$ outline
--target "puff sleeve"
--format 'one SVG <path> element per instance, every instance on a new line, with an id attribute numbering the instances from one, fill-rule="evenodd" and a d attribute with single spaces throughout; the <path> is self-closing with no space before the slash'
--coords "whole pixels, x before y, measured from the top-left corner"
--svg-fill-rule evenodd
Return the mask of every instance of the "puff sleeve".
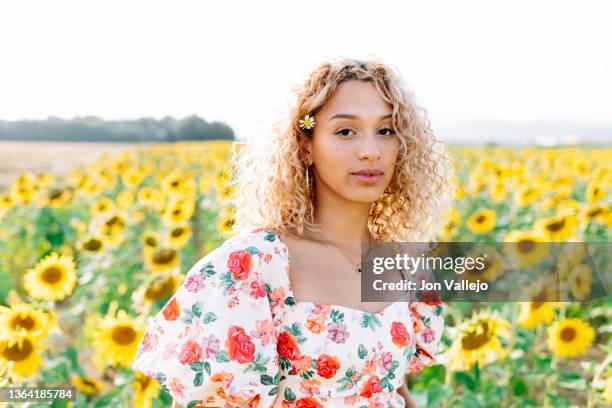
<path id="1" fill-rule="evenodd" d="M 416 345 L 415 352 L 409 364 L 408 373 L 414 373 L 419 371 L 424 367 L 436 363 L 437 361 L 435 356 L 437 352 L 444 327 L 444 319 L 442 301 L 417 301 L 409 303 L 409 309 L 412 317 L 415 342 Z"/>
<path id="2" fill-rule="evenodd" d="M 444 327 L 444 313 L 443 304 L 440 300 L 440 294 L 434 290 L 427 290 L 425 291 L 420 291 L 417 297 L 414 301 L 409 302 L 409 309 L 413 325 L 414 341 L 415 351 L 409 363 L 407 373 L 413 373 L 417 372 L 428 366 L 437 363 L 436 354 L 438 350 Z M 435 274 L 431 269 L 425 268 L 421 268 L 417 273 L 416 277 L 419 287 L 423 281 L 436 282 Z"/>
<path id="3" fill-rule="evenodd" d="M 200 404 L 205 407 L 272 406 L 278 386 L 278 359 L 276 355 L 277 338 L 274 333 L 272 314 L 263 278 L 264 264 L 256 242 L 250 242 L 242 237 L 234 236 L 198 261 L 188 272 L 183 283 L 164 306 L 151 320 L 139 345 L 132 367 L 157 380 L 182 407 L 191 407 Z"/>

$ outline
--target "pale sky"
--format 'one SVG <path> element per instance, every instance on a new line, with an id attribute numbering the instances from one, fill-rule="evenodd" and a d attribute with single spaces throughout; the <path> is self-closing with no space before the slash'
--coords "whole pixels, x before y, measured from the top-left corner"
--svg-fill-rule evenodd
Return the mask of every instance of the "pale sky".
<path id="1" fill-rule="evenodd" d="M 612 2 L 606 1 L 389 1 L 228 1 L 224 2 L 190 1 L 29 1 L 0 2 L 0 119 L 11 120 L 94 115 L 107 119 L 199 115 L 208 121 L 221 120 L 232 126 L 239 138 L 254 136 L 267 131 L 272 120 L 282 113 L 290 87 L 301 83 L 309 72 L 324 60 L 338 56 L 362 57 L 375 56 L 396 67 L 417 96 L 417 102 L 426 109 L 433 126 L 488 120 L 518 121 L 537 120 L 569 120 L 612 123 Z"/>

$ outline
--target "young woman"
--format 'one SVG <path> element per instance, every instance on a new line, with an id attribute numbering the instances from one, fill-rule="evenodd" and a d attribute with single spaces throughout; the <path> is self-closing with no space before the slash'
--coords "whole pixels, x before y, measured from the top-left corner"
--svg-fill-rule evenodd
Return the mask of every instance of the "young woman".
<path id="1" fill-rule="evenodd" d="M 262 143 L 250 142 L 234 160 L 236 192 L 235 234 L 193 266 L 181 287 L 154 318 L 140 344 L 133 367 L 158 380 L 173 397 L 176 406 L 237 407 L 414 407 L 404 382 L 405 376 L 433 362 L 444 325 L 441 302 L 361 302 L 360 277 L 361 243 L 376 242 L 433 241 L 441 227 L 452 196 L 449 178 L 451 167 L 442 149 L 438 149 L 429 122 L 397 72 L 380 61 L 343 58 L 321 64 L 297 90 L 289 121 Z"/>

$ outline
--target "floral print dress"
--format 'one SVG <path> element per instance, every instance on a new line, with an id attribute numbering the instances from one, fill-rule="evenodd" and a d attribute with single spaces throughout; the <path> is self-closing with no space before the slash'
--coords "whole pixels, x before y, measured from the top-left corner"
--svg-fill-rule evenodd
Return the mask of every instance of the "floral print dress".
<path id="1" fill-rule="evenodd" d="M 158 381 L 182 407 L 275 407 L 294 408 L 317 407 L 404 407 L 404 398 L 396 392 L 406 373 L 415 372 L 436 361 L 435 355 L 443 328 L 443 310 L 440 301 L 414 302 L 396 301 L 375 314 L 343 306 L 296 300 L 293 295 L 289 274 L 289 249 L 271 229 L 258 229 L 233 236 L 197 262 L 187 274 L 183 283 L 158 314 L 152 318 L 139 345 L 133 368 Z"/>

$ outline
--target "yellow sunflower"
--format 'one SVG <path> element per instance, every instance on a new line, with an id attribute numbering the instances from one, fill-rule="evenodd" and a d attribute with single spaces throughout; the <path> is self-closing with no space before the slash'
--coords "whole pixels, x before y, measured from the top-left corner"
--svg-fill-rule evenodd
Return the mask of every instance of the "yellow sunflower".
<path id="1" fill-rule="evenodd" d="M 120 209 L 124 211 L 128 211 L 132 206 L 134 202 L 134 193 L 131 191 L 123 191 L 117 195 L 116 201 L 119 208 Z"/>
<path id="2" fill-rule="evenodd" d="M 141 408 L 150 408 L 152 405 L 152 399 L 157 397 L 159 393 L 160 384 L 156 381 L 147 376 L 140 371 L 136 371 L 133 386 L 135 392 L 134 401 L 135 406 Z"/>
<path id="3" fill-rule="evenodd" d="M 505 272 L 505 265 L 503 257 L 499 252 L 487 250 L 486 255 L 483 260 L 484 268 L 480 269 L 474 266 L 473 268 L 467 268 L 463 275 L 464 279 L 475 282 L 478 280 L 488 282 L 493 282 Z M 475 252 L 471 257 L 475 258 L 476 257 L 482 256 L 482 252 Z"/>
<path id="4" fill-rule="evenodd" d="M 446 352 L 451 370 L 455 371 L 460 370 L 469 370 L 477 361 L 480 367 L 494 362 L 505 355 L 505 352 L 500 341 L 500 337 L 508 338 L 510 334 L 510 323 L 504 318 L 497 316 L 486 310 L 474 314 L 472 318 L 460 324 L 457 337 Z"/>
<path id="5" fill-rule="evenodd" d="M 519 188 L 515 194 L 514 199 L 514 204 L 519 207 L 523 207 L 531 204 L 540 198 L 541 194 L 541 190 L 534 187 L 524 186 Z"/>
<path id="6" fill-rule="evenodd" d="M 145 262 L 153 272 L 160 272 L 175 268 L 180 265 L 180 253 L 176 249 L 168 247 L 160 247 L 153 250 L 144 252 Z"/>
<path id="7" fill-rule="evenodd" d="M 540 231 L 532 231 L 526 232 L 514 230 L 506 234 L 503 239 L 504 243 L 504 251 L 510 262 L 516 267 L 523 268 L 541 263 L 542 258 L 549 253 L 549 246 L 545 236 Z"/>
<path id="8" fill-rule="evenodd" d="M 91 206 L 91 215 L 94 217 L 104 216 L 104 215 L 108 214 L 115 209 L 115 204 L 113 200 L 107 197 L 102 197 L 96 202 Z"/>
<path id="9" fill-rule="evenodd" d="M 534 329 L 538 324 L 549 323 L 555 318 L 556 313 L 554 308 L 559 306 L 563 303 L 558 301 L 560 297 L 558 282 L 554 273 L 536 280 L 525 289 L 525 294 L 524 298 L 530 300 L 526 302 L 519 302 L 521 309 L 516 322 L 521 326 L 530 329 Z"/>
<path id="10" fill-rule="evenodd" d="M 595 331 L 586 322 L 579 318 L 568 318 L 553 323 L 547 330 L 547 343 L 550 350 L 556 355 L 564 357 L 569 357 L 584 354 L 594 341 L 595 337 Z"/>
<path id="11" fill-rule="evenodd" d="M 93 377 L 88 376 L 84 377 L 78 375 L 74 375 L 71 377 L 71 381 L 80 392 L 86 395 L 91 396 L 95 395 L 101 392 L 103 385 L 102 383 Z"/>
<path id="12" fill-rule="evenodd" d="M 485 208 L 481 208 L 476 211 L 468 218 L 467 222 L 467 226 L 470 231 L 474 233 L 480 234 L 488 232 L 495 227 L 496 215 L 495 211 L 490 209 Z"/>
<path id="13" fill-rule="evenodd" d="M 491 186 L 489 194 L 493 202 L 497 204 L 500 204 L 504 202 L 507 196 L 507 190 L 505 184 L 502 180 L 498 180 Z"/>
<path id="14" fill-rule="evenodd" d="M 162 219 L 166 225 L 174 225 L 187 222 L 191 217 L 195 211 L 195 207 L 193 201 L 182 200 L 178 200 L 169 204 L 163 211 L 162 215 Z"/>
<path id="15" fill-rule="evenodd" d="M 537 302 L 519 302 L 521 306 L 517 322 L 520 326 L 529 329 L 535 329 L 540 324 L 546 324 L 553 321 L 556 315 L 554 307 L 558 304 L 555 302 Z"/>
<path id="16" fill-rule="evenodd" d="M 607 194 L 605 187 L 603 184 L 597 181 L 592 181 L 587 185 L 586 192 L 586 200 L 590 205 L 605 198 Z"/>
<path id="17" fill-rule="evenodd" d="M 148 230 L 143 233 L 141 237 L 141 242 L 145 251 L 149 251 L 158 248 L 161 244 L 161 235 L 154 231 Z"/>
<path id="18" fill-rule="evenodd" d="M 29 269 L 23 277 L 23 284 L 24 288 L 32 298 L 39 300 L 62 300 L 72 293 L 77 280 L 75 264 L 71 256 L 61 256 L 54 252 L 38 262 L 33 269 Z"/>
<path id="19" fill-rule="evenodd" d="M 591 291 L 592 279 L 592 271 L 591 267 L 585 264 L 581 264 L 574 266 L 572 271 L 569 277 L 570 283 L 570 288 L 573 296 L 575 300 L 580 301 L 585 299 L 589 295 Z"/>
<path id="20" fill-rule="evenodd" d="M 34 341 L 39 341 L 45 338 L 48 334 L 51 324 L 49 317 L 45 312 L 26 303 L 16 303 L 10 307 L 0 306 L 0 341 L 8 340 L 16 337 L 29 335 Z"/>
<path id="21" fill-rule="evenodd" d="M 170 246 L 176 249 L 183 248 L 188 243 L 190 238 L 192 234 L 191 229 L 187 223 L 175 225 L 168 231 L 167 237 L 167 241 Z"/>
<path id="22" fill-rule="evenodd" d="M 0 341 L 0 372 L 4 373 L 8 373 L 7 376 L 12 382 L 16 383 L 27 377 L 33 377 L 38 371 L 40 367 L 44 367 L 44 363 L 39 353 L 40 351 L 45 349 L 43 344 L 36 341 L 28 335 L 15 337 L 11 340 L 6 340 Z"/>
<path id="23" fill-rule="evenodd" d="M 96 234 L 88 234 L 79 241 L 78 246 L 80 250 L 84 253 L 91 254 L 99 254 L 104 252 L 104 238 Z"/>
<path id="24" fill-rule="evenodd" d="M 93 343 L 98 355 L 113 365 L 120 365 L 126 367 L 130 366 L 136 354 L 139 342 L 144 333 L 144 327 L 140 318 L 134 319 L 128 316 L 124 310 L 119 310 L 116 317 L 112 314 L 106 315 L 99 323 L 93 335 Z"/>
<path id="25" fill-rule="evenodd" d="M 185 276 L 179 273 L 177 274 L 167 274 L 158 276 L 151 282 L 148 285 L 144 286 L 144 290 L 143 299 L 153 302 L 165 299 L 172 295 L 179 287 L 184 277 Z"/>
<path id="26" fill-rule="evenodd" d="M 235 224 L 235 219 L 233 215 L 232 215 L 224 217 L 220 217 L 217 222 L 217 229 L 220 234 L 224 237 L 228 237 L 232 235 L 234 232 L 233 228 Z"/>
<path id="27" fill-rule="evenodd" d="M 573 238 L 576 232 L 576 228 L 580 221 L 576 217 L 569 215 L 557 215 L 549 218 L 539 219 L 534 222 L 534 229 L 542 233 L 550 241 L 559 242 L 568 240 Z"/>
<path id="28" fill-rule="evenodd" d="M 150 187 L 143 187 L 138 191 L 137 196 L 137 200 L 140 205 L 158 210 L 159 211 L 163 207 L 164 203 L 164 196 L 161 190 Z"/>

